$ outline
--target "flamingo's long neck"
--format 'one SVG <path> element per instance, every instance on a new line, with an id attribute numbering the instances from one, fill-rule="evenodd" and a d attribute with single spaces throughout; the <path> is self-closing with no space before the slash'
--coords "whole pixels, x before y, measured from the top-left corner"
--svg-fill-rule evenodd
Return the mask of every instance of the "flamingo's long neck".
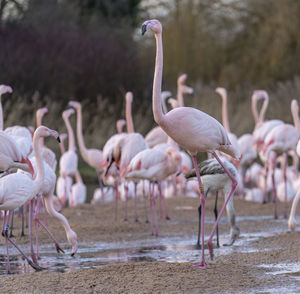
<path id="1" fill-rule="evenodd" d="M 265 116 L 266 111 L 269 103 L 269 97 L 267 96 L 263 98 L 265 99 L 264 100 L 263 105 L 260 112 L 258 120 L 258 124 L 262 124 L 264 122 Z"/>
<path id="2" fill-rule="evenodd" d="M 42 125 L 42 121 L 43 115 L 40 115 L 42 114 L 38 111 L 37 110 L 36 117 L 36 126 L 37 128 L 41 126 Z M 42 148 L 44 145 L 44 139 L 42 136 L 39 140 L 40 147 Z"/>
<path id="3" fill-rule="evenodd" d="M 134 129 L 132 115 L 132 109 L 131 105 L 132 101 L 130 99 L 126 99 L 126 118 L 127 132 L 130 133 L 134 133 Z"/>
<path id="4" fill-rule="evenodd" d="M 68 132 L 68 139 L 69 137 L 68 144 L 68 150 L 75 150 L 75 140 L 73 130 L 69 121 L 69 117 L 67 117 L 64 119 Z"/>
<path id="5" fill-rule="evenodd" d="M 222 99 L 222 119 L 223 125 L 225 129 L 228 132 L 226 133 L 230 133 L 230 130 L 228 117 L 227 100 L 227 94 L 223 94 L 221 95 Z"/>
<path id="6" fill-rule="evenodd" d="M 155 122 L 159 125 L 164 125 L 166 120 L 162 110 L 161 95 L 162 82 L 163 60 L 163 52 L 162 39 L 162 35 L 161 33 L 159 34 L 155 34 L 156 42 L 156 57 L 155 68 L 153 84 L 153 110 L 154 118 Z"/>
<path id="7" fill-rule="evenodd" d="M 77 135 L 78 143 L 81 154 L 85 161 L 87 161 L 88 160 L 87 151 L 84 141 L 82 129 L 82 111 L 81 106 L 77 108 Z"/>
<path id="8" fill-rule="evenodd" d="M 255 96 L 255 95 L 252 96 L 251 107 L 253 116 L 255 123 L 255 125 L 257 125 L 259 120 L 257 109 L 257 100 Z"/>
<path id="9" fill-rule="evenodd" d="M 292 107 L 291 111 L 292 113 L 294 125 L 297 131 L 300 132 L 300 125 L 298 112 L 298 108 L 299 107 L 295 108 Z"/>
<path id="10" fill-rule="evenodd" d="M 38 132 L 35 132 L 33 139 L 33 147 L 34 155 L 36 158 L 37 172 L 36 177 L 34 181 L 35 185 L 36 193 L 37 195 L 39 193 L 42 187 L 45 175 L 44 166 L 43 160 L 41 155 L 39 143 L 39 140 L 41 137 Z"/>
<path id="11" fill-rule="evenodd" d="M 178 84 L 177 89 L 177 96 L 178 106 L 180 107 L 184 107 L 184 102 L 183 97 L 182 88 L 180 84 Z"/>
<path id="12" fill-rule="evenodd" d="M 66 220 L 65 216 L 56 211 L 54 207 L 53 206 L 53 195 L 49 195 L 45 197 L 44 196 L 45 203 L 45 207 L 48 213 L 55 218 L 61 223 L 65 230 L 67 235 L 68 240 L 71 244 L 71 240 L 69 239 L 69 235 L 72 234 L 76 233 L 74 232 L 73 232 L 69 224 L 67 218 Z"/>
<path id="13" fill-rule="evenodd" d="M 65 148 L 64 141 L 61 137 L 61 141 L 59 145 L 61 153 L 62 156 L 65 152 Z"/>
<path id="14" fill-rule="evenodd" d="M 0 96 L 0 129 L 2 132 L 3 128 L 3 124 L 4 126 L 3 119 L 3 114 L 2 103 L 1 94 Z"/>

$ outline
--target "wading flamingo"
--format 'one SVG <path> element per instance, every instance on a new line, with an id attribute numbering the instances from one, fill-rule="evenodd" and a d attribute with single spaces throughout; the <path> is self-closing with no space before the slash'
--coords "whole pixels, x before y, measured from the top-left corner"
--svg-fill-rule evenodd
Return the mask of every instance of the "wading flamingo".
<path id="1" fill-rule="evenodd" d="M 217 120 L 203 112 L 194 108 L 188 107 L 179 107 L 172 110 L 165 115 L 163 114 L 161 104 L 161 90 L 163 63 L 162 27 L 158 20 L 149 20 L 143 23 L 142 30 L 142 34 L 149 30 L 153 32 L 156 40 L 156 57 L 153 87 L 153 112 L 155 121 L 174 141 L 187 150 L 192 155 L 192 159 L 196 172 L 200 190 L 200 199 L 202 207 L 201 216 L 201 237 L 202 251 L 201 262 L 197 266 L 200 268 L 206 268 L 204 252 L 204 219 L 205 199 L 204 190 L 197 165 L 196 154 L 200 152 L 209 152 L 216 158 L 230 178 L 232 182 L 231 190 L 221 210 L 217 220 L 214 226 L 208 241 L 208 246 L 210 254 L 213 259 L 213 252 L 212 239 L 218 224 L 222 216 L 223 212 L 237 185 L 237 181 L 231 174 L 221 161 L 215 151 L 221 151 L 231 156 L 236 159 L 240 158 L 239 150 L 235 149 L 232 145 L 223 126 Z"/>

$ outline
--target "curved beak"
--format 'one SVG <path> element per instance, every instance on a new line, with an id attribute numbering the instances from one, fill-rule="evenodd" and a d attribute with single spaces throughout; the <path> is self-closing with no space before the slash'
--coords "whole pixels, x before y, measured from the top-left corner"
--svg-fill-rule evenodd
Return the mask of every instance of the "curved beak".
<path id="1" fill-rule="evenodd" d="M 72 251 L 71 256 L 74 256 L 76 253 L 78 249 L 78 244 L 76 241 L 74 245 L 72 245 Z"/>
<path id="2" fill-rule="evenodd" d="M 144 35 L 147 30 L 147 26 L 148 25 L 144 24 L 142 26 L 141 32 L 142 30 L 142 35 Z"/>

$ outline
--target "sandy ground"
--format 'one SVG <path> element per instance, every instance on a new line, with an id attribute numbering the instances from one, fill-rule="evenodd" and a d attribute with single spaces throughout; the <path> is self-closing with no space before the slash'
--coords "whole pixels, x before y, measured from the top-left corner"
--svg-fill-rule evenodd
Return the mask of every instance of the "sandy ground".
<path id="1" fill-rule="evenodd" d="M 300 266 L 293 272 L 274 274 L 278 269 L 276 265 L 300 263 L 300 231 L 288 232 L 287 222 L 282 220 L 283 206 L 280 206 L 281 220 L 275 220 L 271 217 L 273 213 L 273 205 L 251 203 L 235 199 L 235 207 L 241 233 L 240 237 L 229 254 L 221 254 L 225 247 L 215 250 L 216 254 L 215 260 L 211 261 L 206 249 L 207 270 L 195 269 L 190 262 L 168 262 L 144 261 L 132 263 L 120 263 L 103 265 L 95 268 L 85 268 L 62 273 L 47 270 L 23 274 L 5 275 L 0 276 L 0 293 L 300 293 Z M 129 204 L 129 221 L 123 222 L 124 208 L 122 203 L 119 208 L 121 220 L 114 222 L 114 204 L 84 205 L 72 209 L 68 208 L 63 210 L 63 214 L 68 218 L 73 229 L 78 235 L 79 245 L 94 242 L 123 242 L 138 240 L 149 240 L 154 243 L 157 238 L 150 235 L 150 225 L 145 222 L 145 213 L 143 201 L 138 202 L 140 223 L 134 222 L 133 209 L 133 200 Z M 191 239 L 191 244 L 196 243 L 197 225 L 197 212 L 198 200 L 181 197 L 166 200 L 172 220 L 160 219 L 160 236 L 167 237 L 179 237 Z M 49 218 L 50 229 L 61 243 L 66 243 L 65 231 L 59 226 L 58 222 Z M 206 218 L 212 220 L 214 199 L 208 198 L 206 208 Z M 251 250 L 242 250 L 240 244 L 247 240 L 247 236 L 252 233 L 258 233 L 258 237 L 247 243 Z M 220 232 L 226 235 L 229 231 L 229 225 L 225 216 L 220 226 Z M 17 243 L 28 248 L 28 237 L 23 238 L 15 237 Z M 49 237 L 41 230 L 40 237 L 41 243 L 49 243 Z M 212 222 L 207 222 L 206 227 L 206 236 L 212 227 Z M 17 217 L 15 235 L 19 235 L 19 220 Z M 4 251 L 4 243 L 2 237 L 1 242 L 2 253 Z M 70 248 L 65 244 L 65 249 L 70 253 Z M 2 258 L 2 268 L 6 267 Z M 262 267 L 262 265 L 270 265 L 270 268 Z"/>

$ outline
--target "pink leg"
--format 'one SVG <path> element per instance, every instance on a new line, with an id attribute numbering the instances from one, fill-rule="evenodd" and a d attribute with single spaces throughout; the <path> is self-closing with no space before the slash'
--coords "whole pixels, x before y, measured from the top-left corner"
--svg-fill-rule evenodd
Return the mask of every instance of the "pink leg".
<path id="1" fill-rule="evenodd" d="M 151 232 L 153 236 L 154 234 L 153 224 L 154 220 L 153 207 L 153 198 L 151 186 L 152 184 L 150 181 L 149 188 L 149 194 L 150 198 L 149 196 L 150 206 L 150 214 L 151 228 Z"/>
<path id="2" fill-rule="evenodd" d="M 174 188 L 174 196 L 177 196 L 178 192 L 177 190 L 176 175 L 173 175 L 172 178 L 172 180 Z"/>
<path id="3" fill-rule="evenodd" d="M 284 175 L 285 193 L 284 202 L 285 200 L 284 214 L 284 218 L 287 219 L 288 217 L 288 211 L 287 194 L 287 173 L 286 175 L 287 167 L 287 153 L 284 153 L 284 159 L 283 163 Z"/>
<path id="4" fill-rule="evenodd" d="M 32 235 L 33 227 L 33 223 L 32 223 L 34 211 L 35 210 L 34 206 L 35 202 L 35 199 L 32 199 L 30 202 L 30 210 L 29 219 L 30 217 L 29 223 L 29 227 L 30 231 L 29 235 L 30 241 L 30 245 L 31 257 L 34 263 L 37 263 L 36 254 L 35 256 L 33 245 L 33 233 Z"/>
<path id="5" fill-rule="evenodd" d="M 119 193 L 118 186 L 118 182 L 116 179 L 115 184 L 115 223 L 118 219 L 118 207 Z"/>
<path id="6" fill-rule="evenodd" d="M 124 184 L 125 192 L 125 214 L 124 221 L 128 221 L 128 187 L 127 183 Z"/>
<path id="7" fill-rule="evenodd" d="M 2 228 L 2 236 L 5 237 L 6 241 L 6 246 L 7 262 L 7 273 L 10 274 L 11 274 L 10 264 L 9 259 L 9 253 L 8 240 L 6 236 L 8 236 L 8 226 L 6 225 L 7 215 L 7 211 L 4 211 L 3 225 Z"/>
<path id="8" fill-rule="evenodd" d="M 263 193 L 264 199 L 264 203 L 267 203 L 268 201 L 267 185 L 268 169 L 268 162 L 267 160 L 264 164 L 264 188 Z"/>
<path id="9" fill-rule="evenodd" d="M 145 213 L 146 219 L 146 223 L 149 223 L 148 217 L 147 204 L 147 200 L 148 196 L 147 198 L 145 191 L 145 187 L 144 183 L 145 183 L 143 180 L 143 195 L 144 203 Z"/>
<path id="10" fill-rule="evenodd" d="M 135 217 L 135 221 L 138 222 L 139 222 L 137 211 L 137 184 L 138 183 L 134 182 L 134 193 L 135 193 L 134 197 L 134 201 Z"/>
<path id="11" fill-rule="evenodd" d="M 47 227 L 49 225 L 48 220 L 48 214 L 46 213 L 44 213 L 45 219 L 45 223 Z M 44 207 L 43 211 L 46 212 L 45 206 L 44 197 L 42 197 L 43 209 Z"/>
<path id="12" fill-rule="evenodd" d="M 38 259 L 40 258 L 39 253 L 39 248 L 38 231 L 39 225 L 37 221 L 35 220 L 39 219 L 40 213 L 40 201 L 41 195 L 38 195 L 37 197 L 37 201 L 36 208 L 34 216 L 35 229 L 36 243 L 36 255 Z"/>
<path id="13" fill-rule="evenodd" d="M 168 211 L 166 203 L 165 198 L 162 192 L 161 181 L 158 184 L 159 194 L 160 192 L 160 198 L 162 201 L 162 202 L 164 209 L 165 213 L 165 217 L 168 221 L 169 220 L 171 219 L 168 213 Z"/>
<path id="14" fill-rule="evenodd" d="M 212 260 L 213 258 L 213 250 L 212 239 L 213 237 L 220 220 L 225 209 L 227 204 L 232 196 L 236 188 L 237 184 L 237 182 L 230 172 L 224 165 L 220 159 L 214 151 L 213 153 L 213 155 L 217 160 L 223 168 L 230 178 L 232 182 L 232 185 L 231 190 L 226 200 L 223 205 L 221 210 L 215 223 L 209 238 L 208 241 L 208 246 L 211 258 Z"/>
<path id="15" fill-rule="evenodd" d="M 27 261 L 34 269 L 38 271 L 44 269 L 39 266 L 31 261 L 18 246 L 17 244 L 8 237 L 8 230 L 9 224 L 8 226 L 12 213 L 12 211 L 9 211 L 8 220 L 8 221 L 2 234 L 6 239 L 7 249 L 7 253 L 8 251 L 8 241 L 20 252 Z M 8 273 L 10 273 L 10 269 L 9 260 L 8 261 Z"/>
<path id="16" fill-rule="evenodd" d="M 200 264 L 195 265 L 195 267 L 198 267 L 205 270 L 206 266 L 204 252 L 204 222 L 205 202 L 205 198 L 203 185 L 201 180 L 199 170 L 197 164 L 197 160 L 195 155 L 193 155 L 192 158 L 193 163 L 198 181 L 199 185 L 200 194 L 201 212 L 201 260 Z"/>
<path id="17" fill-rule="evenodd" d="M 278 219 L 278 215 L 277 202 L 277 196 L 275 184 L 275 163 L 276 159 L 275 158 L 273 163 L 272 161 L 272 198 L 274 205 L 274 219 Z"/>
<path id="18" fill-rule="evenodd" d="M 159 234 L 158 229 L 158 225 L 157 210 L 156 201 L 154 193 L 155 183 L 153 183 L 152 197 L 153 201 L 154 219 L 155 217 L 155 236 L 158 236 Z"/>

